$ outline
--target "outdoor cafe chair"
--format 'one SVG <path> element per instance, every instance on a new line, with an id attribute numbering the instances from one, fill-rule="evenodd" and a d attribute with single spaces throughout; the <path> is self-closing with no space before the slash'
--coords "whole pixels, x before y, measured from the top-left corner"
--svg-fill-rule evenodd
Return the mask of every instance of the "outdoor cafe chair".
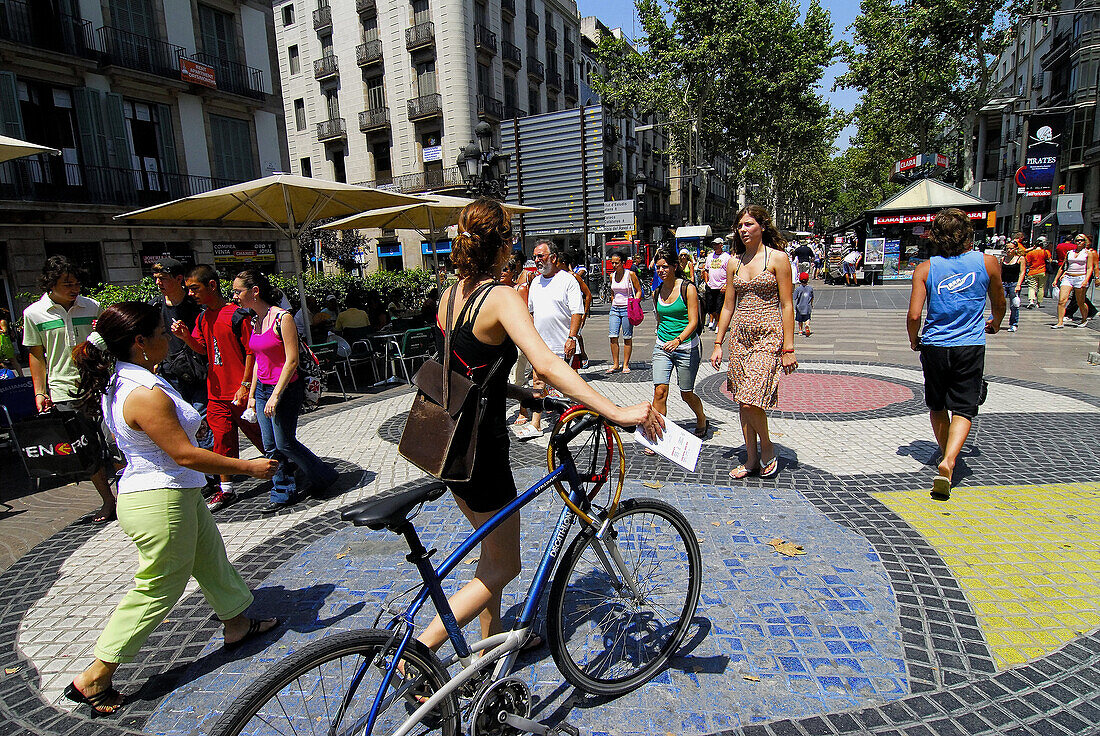
<path id="1" fill-rule="evenodd" d="M 400 365 L 407 383 L 412 383 L 411 377 L 422 363 L 431 357 L 435 351 L 434 341 L 431 328 L 426 327 L 407 330 L 399 339 L 392 339 L 387 346 L 391 348 L 389 357 L 396 364 Z"/>
<path id="2" fill-rule="evenodd" d="M 330 376 L 335 376 L 342 393 L 344 400 L 349 400 L 343 382 L 337 367 L 337 363 L 342 361 L 337 352 L 337 343 L 334 341 L 322 343 L 314 344 L 311 348 L 317 358 L 321 368 L 323 376 L 327 380 Z"/>

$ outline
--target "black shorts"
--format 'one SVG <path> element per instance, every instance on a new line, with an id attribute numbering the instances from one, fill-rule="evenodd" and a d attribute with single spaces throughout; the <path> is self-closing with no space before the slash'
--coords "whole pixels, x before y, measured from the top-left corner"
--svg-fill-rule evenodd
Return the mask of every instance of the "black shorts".
<path id="1" fill-rule="evenodd" d="M 705 302 L 704 307 L 707 315 L 714 314 L 719 312 L 723 305 L 724 295 L 721 289 L 715 289 L 705 286 Z"/>
<path id="2" fill-rule="evenodd" d="M 979 405 L 983 402 L 983 382 L 985 345 L 944 347 L 923 345 L 919 348 L 925 381 L 925 398 L 927 406 L 934 411 L 948 410 L 972 420 L 977 414 Z"/>

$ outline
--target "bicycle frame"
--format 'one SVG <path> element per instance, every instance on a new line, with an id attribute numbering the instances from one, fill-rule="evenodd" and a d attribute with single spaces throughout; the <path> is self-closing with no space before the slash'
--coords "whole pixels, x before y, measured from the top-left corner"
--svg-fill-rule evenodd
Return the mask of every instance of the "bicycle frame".
<path id="1" fill-rule="evenodd" d="M 567 506 L 563 506 L 554 533 L 544 549 L 542 558 L 531 580 L 523 608 L 512 630 L 478 641 L 471 647 L 465 639 L 442 588 L 442 582 L 474 548 L 509 517 L 541 494 L 563 475 L 569 483 L 571 500 L 577 504 L 585 503 L 573 459 L 566 442 L 573 437 L 563 437 L 559 449 L 564 462 L 500 510 L 489 520 L 470 534 L 437 568 L 433 568 L 427 553 L 410 523 L 402 531 L 412 551 L 405 558 L 415 565 L 424 582 L 424 587 L 403 613 L 393 618 L 386 626 L 396 640 L 398 627 L 403 625 L 404 630 L 375 697 L 362 734 L 370 736 L 381 709 L 403 694 L 399 691 L 385 698 L 399 662 L 413 635 L 415 615 L 430 597 L 439 615 L 456 654 L 442 664 L 446 668 L 458 660 L 464 669 L 419 706 L 392 736 L 404 736 L 446 697 L 499 659 L 493 679 L 504 676 L 510 671 L 536 614 L 539 600 L 554 571 L 576 516 Z M 349 702 L 371 663 L 363 662 L 354 676 L 344 701 Z M 489 650 L 475 661 L 471 651 L 482 648 Z"/>

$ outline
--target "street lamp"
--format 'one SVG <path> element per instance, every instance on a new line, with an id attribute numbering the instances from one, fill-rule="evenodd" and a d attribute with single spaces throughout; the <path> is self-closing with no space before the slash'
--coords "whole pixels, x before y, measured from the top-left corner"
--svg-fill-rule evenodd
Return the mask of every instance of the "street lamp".
<path id="1" fill-rule="evenodd" d="M 645 201 L 645 197 L 647 185 L 647 180 L 645 176 L 636 174 L 634 178 L 636 201 L 636 216 L 637 220 L 636 224 L 639 241 L 644 245 L 647 241 L 644 228 Z"/>
<path id="2" fill-rule="evenodd" d="M 487 197 L 502 200 L 508 195 L 508 178 L 510 170 L 510 156 L 492 145 L 493 128 L 483 120 L 475 127 L 474 132 L 482 145 L 472 140 L 461 151 L 457 163 L 465 182 L 468 195 L 472 197 Z"/>

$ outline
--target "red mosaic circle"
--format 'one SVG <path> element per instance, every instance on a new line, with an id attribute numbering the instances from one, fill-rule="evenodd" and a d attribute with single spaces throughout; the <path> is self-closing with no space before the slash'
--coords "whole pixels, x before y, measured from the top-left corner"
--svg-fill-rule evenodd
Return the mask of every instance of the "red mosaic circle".
<path id="1" fill-rule="evenodd" d="M 856 375 L 797 373 L 781 377 L 777 411 L 808 413 L 843 413 L 881 409 L 890 405 L 911 400 L 915 397 L 911 389 L 903 385 L 883 380 Z M 721 389 L 732 401 L 732 397 L 723 382 Z"/>

